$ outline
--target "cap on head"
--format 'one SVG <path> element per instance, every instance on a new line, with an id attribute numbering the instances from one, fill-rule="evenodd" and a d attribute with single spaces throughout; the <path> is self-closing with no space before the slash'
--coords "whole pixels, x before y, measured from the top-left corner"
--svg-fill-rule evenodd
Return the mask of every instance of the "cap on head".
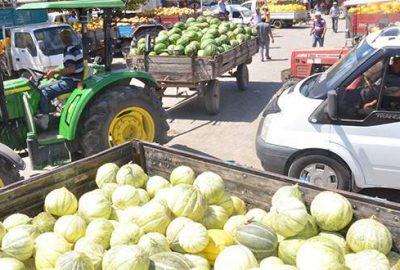
<path id="1" fill-rule="evenodd" d="M 338 3 L 337 2 L 333 2 L 333 5 L 337 5 Z"/>
<path id="2" fill-rule="evenodd" d="M 264 6 L 263 9 L 264 10 L 269 10 L 269 7 L 268 6 Z"/>
<path id="3" fill-rule="evenodd" d="M 322 16 L 321 12 L 317 11 L 316 13 L 315 11 L 315 16 L 317 17 L 318 16 Z"/>

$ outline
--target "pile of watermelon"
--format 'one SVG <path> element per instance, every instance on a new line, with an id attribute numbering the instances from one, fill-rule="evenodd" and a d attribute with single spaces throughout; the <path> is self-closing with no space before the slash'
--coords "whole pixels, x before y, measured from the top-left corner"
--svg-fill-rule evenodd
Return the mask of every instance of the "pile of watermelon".
<path id="1" fill-rule="evenodd" d="M 181 22 L 176 23 L 170 31 L 164 30 L 160 32 L 153 42 L 150 55 L 171 56 L 214 56 L 230 50 L 242 43 L 256 36 L 256 30 L 252 28 L 230 22 L 223 22 L 217 18 L 201 16 L 196 19 L 190 17 L 185 23 Z M 130 55 L 142 55 L 145 51 L 145 37 L 138 40 L 136 48 L 131 49 Z"/>

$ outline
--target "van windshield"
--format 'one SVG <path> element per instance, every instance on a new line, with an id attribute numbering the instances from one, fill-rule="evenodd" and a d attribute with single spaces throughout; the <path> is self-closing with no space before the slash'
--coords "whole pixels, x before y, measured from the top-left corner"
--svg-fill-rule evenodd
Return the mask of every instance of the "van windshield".
<path id="1" fill-rule="evenodd" d="M 61 41 L 60 36 L 60 32 L 65 29 L 69 29 L 72 33 L 73 39 L 73 45 L 80 45 L 80 41 L 76 34 L 72 31 L 70 27 L 66 26 L 61 26 L 59 27 L 52 27 L 39 29 L 34 31 L 34 35 L 38 42 L 41 41 L 43 42 L 43 46 L 41 49 L 44 55 L 49 56 L 63 54 L 64 50 L 64 46 Z"/>
<path id="2" fill-rule="evenodd" d="M 353 70 L 357 68 L 359 64 L 366 60 L 372 54 L 377 50 L 372 47 L 364 40 L 358 46 L 354 48 L 346 55 L 341 60 L 336 63 L 323 73 L 315 77 L 312 77 L 312 83 L 309 82 L 304 84 L 301 90 L 300 90 L 302 94 L 308 97 L 318 99 L 322 99 L 326 98 L 327 92 L 336 88 L 346 77 L 346 76 L 351 74 Z"/>

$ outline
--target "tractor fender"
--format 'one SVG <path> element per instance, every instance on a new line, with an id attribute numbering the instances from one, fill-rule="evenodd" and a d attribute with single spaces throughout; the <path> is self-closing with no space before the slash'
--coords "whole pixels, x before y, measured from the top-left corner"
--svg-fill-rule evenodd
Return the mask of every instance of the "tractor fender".
<path id="1" fill-rule="evenodd" d="M 130 79 L 137 79 L 147 86 L 156 88 L 160 87 L 156 80 L 148 73 L 139 71 L 130 71 L 125 70 L 117 72 L 103 73 L 94 75 L 85 81 L 85 85 L 84 89 L 75 89 L 69 97 L 62 112 L 59 129 L 59 134 L 63 136 L 66 140 L 71 141 L 75 139 L 76 134 L 81 117 L 87 105 L 99 94 L 114 85 L 129 85 Z"/>
<path id="2" fill-rule="evenodd" d="M 4 158 L 14 165 L 18 170 L 24 170 L 26 166 L 26 165 L 22 158 L 15 152 L 10 148 L 4 144 L 0 143 L 0 156 Z"/>

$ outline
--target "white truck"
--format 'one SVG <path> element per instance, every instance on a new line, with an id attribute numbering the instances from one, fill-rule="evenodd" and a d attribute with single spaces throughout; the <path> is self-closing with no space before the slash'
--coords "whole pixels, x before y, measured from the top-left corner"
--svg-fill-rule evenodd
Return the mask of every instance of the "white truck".
<path id="1" fill-rule="evenodd" d="M 72 32 L 75 45 L 80 44 L 80 39 L 75 33 L 69 25 L 63 24 L 55 25 L 48 23 L 47 11 L 23 11 L 12 9 L 1 9 L 0 14 L 2 15 L 6 14 L 18 18 L 14 20 L 6 16 L 0 17 L 1 34 L 0 35 L 2 41 L 0 51 L 0 67 L 3 78 L 13 78 L 21 76 L 30 76 L 31 70 L 45 71 L 51 68 L 61 65 L 63 61 L 63 55 L 64 47 L 59 38 L 59 32 L 66 28 Z M 19 19 L 22 15 L 25 19 Z"/>
<path id="2" fill-rule="evenodd" d="M 310 16 L 306 10 L 302 11 L 298 11 L 278 12 L 270 12 L 270 23 L 273 27 L 278 28 L 292 27 L 295 24 L 302 22 L 306 22 L 310 20 Z M 241 6 L 249 9 L 254 14 L 255 10 L 260 8 L 262 3 L 263 2 L 258 2 L 254 0 L 250 0 L 252 1 L 248 1 L 244 2 Z"/>
<path id="3" fill-rule="evenodd" d="M 228 17 L 230 19 L 228 20 L 237 24 L 249 25 L 251 20 L 252 14 L 252 12 L 247 8 L 240 5 L 226 5 L 226 8 L 229 14 Z M 218 13 L 219 11 L 218 5 L 215 5 L 211 7 L 211 11 L 215 12 L 213 13 Z"/>

